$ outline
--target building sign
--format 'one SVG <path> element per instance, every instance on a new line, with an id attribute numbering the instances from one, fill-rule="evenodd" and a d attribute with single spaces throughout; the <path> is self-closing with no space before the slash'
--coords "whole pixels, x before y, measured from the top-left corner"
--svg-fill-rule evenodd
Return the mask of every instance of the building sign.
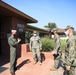
<path id="1" fill-rule="evenodd" d="M 19 32 L 23 32 L 24 30 L 24 25 L 22 24 L 17 24 L 17 25 Z"/>

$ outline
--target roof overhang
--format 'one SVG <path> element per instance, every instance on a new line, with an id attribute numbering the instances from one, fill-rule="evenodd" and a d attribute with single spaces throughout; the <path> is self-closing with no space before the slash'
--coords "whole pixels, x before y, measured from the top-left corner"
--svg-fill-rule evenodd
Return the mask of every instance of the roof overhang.
<path id="1" fill-rule="evenodd" d="M 27 25 L 27 30 L 33 30 L 31 31 L 36 30 L 43 33 L 48 33 L 48 31 L 44 29 L 33 26 L 29 25 Z"/>
<path id="2" fill-rule="evenodd" d="M 36 23 L 39 22 L 35 19 L 29 16 L 15 8 L 9 5 L 2 1 L 0 1 L 0 17 L 7 16 L 11 16 L 19 18 L 27 22 L 28 23 Z"/>

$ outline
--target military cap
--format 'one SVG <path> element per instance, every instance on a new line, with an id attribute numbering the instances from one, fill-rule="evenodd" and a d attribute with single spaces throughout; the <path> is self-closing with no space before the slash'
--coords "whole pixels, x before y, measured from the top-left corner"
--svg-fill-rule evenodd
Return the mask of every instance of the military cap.
<path id="1" fill-rule="evenodd" d="M 69 25 L 69 26 L 66 27 L 65 30 L 71 29 L 75 30 L 74 29 L 73 27 Z"/>
<path id="2" fill-rule="evenodd" d="M 53 32 L 58 30 L 58 28 L 53 28 L 52 31 Z"/>
<path id="3" fill-rule="evenodd" d="M 33 31 L 33 33 L 37 33 L 37 31 Z"/>

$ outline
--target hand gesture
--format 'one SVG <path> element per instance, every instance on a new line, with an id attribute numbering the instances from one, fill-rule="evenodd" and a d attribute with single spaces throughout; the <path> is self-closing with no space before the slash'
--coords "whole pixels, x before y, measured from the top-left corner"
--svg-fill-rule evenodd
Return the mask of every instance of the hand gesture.
<path id="1" fill-rule="evenodd" d="M 19 43 L 21 40 L 20 38 L 17 39 Z"/>
<path id="2" fill-rule="evenodd" d="M 66 66 L 66 69 L 69 71 L 70 70 L 70 66 Z"/>
<path id="3" fill-rule="evenodd" d="M 39 49 L 42 50 L 42 48 Z"/>

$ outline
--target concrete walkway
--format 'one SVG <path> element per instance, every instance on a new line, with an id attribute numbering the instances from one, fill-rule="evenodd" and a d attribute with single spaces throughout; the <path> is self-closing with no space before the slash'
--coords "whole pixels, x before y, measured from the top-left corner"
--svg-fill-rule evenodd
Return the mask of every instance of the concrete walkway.
<path id="1" fill-rule="evenodd" d="M 54 60 L 53 56 L 49 53 L 47 52 L 43 52 L 42 55 L 43 59 L 42 57 L 43 61 L 41 66 L 39 63 L 39 61 L 37 64 L 33 65 L 33 61 L 32 54 L 31 52 L 28 52 L 25 56 L 18 58 L 17 63 L 18 68 L 20 68 L 20 69 L 16 71 L 16 75 L 58 75 L 56 74 L 61 75 L 63 75 L 63 71 L 64 72 L 61 67 L 56 71 L 50 71 L 50 68 L 52 68 L 54 64 Z M 0 59 L 0 75 L 11 75 L 9 70 L 10 62 L 9 64 L 9 59 Z M 6 63 L 5 64 L 5 62 L 6 62 Z M 4 63 L 4 64 L 3 65 L 3 63 Z"/>

